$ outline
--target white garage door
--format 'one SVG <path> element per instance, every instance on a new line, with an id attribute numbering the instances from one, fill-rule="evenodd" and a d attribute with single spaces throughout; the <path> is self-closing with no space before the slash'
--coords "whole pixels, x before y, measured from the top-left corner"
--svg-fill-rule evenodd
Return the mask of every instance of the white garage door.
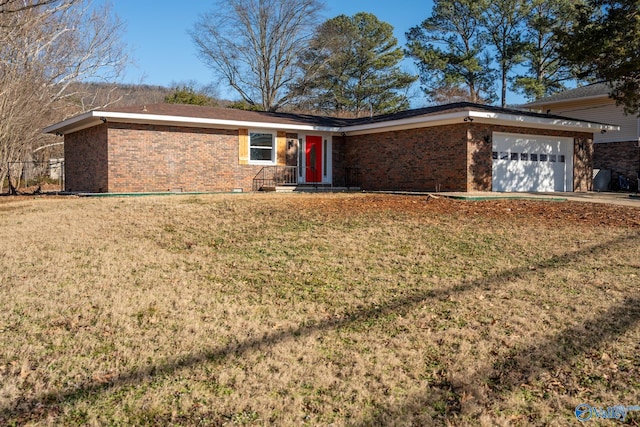
<path id="1" fill-rule="evenodd" d="M 573 191 L 573 138 L 550 137 L 534 135 L 510 134 L 494 132 L 493 136 L 492 171 L 492 190 L 500 192 L 538 192 Z"/>

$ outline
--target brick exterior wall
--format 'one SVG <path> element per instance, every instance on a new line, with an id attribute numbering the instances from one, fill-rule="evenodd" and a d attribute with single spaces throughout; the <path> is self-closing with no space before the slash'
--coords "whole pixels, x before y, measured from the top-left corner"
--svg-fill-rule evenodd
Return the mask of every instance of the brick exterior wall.
<path id="1" fill-rule="evenodd" d="M 631 190 L 637 191 L 637 175 L 640 170 L 640 150 L 637 146 L 637 141 L 628 141 L 624 142 L 600 143 L 594 144 L 594 168 L 599 169 L 611 169 L 612 188 L 617 188 L 619 175 L 623 175 L 629 179 L 631 186 Z"/>
<path id="2" fill-rule="evenodd" d="M 261 169 L 260 165 L 239 165 L 238 130 L 205 129 L 184 127 L 108 123 L 104 125 L 87 129 L 65 136 L 65 162 L 67 177 L 67 190 L 85 192 L 112 192 L 229 191 L 240 188 L 244 191 L 251 191 L 253 178 Z"/>
<path id="3" fill-rule="evenodd" d="M 230 130 L 145 125 L 111 124 L 109 128 L 109 169 L 110 173 L 109 192 L 177 191 L 203 191 L 207 192 L 228 191 L 239 188 L 245 191 L 251 191 L 253 178 L 263 167 L 258 165 L 239 165 L 238 131 Z"/>
<path id="4" fill-rule="evenodd" d="M 339 138 L 334 138 L 334 147 L 344 147 L 344 159 L 334 153 L 334 158 L 343 171 L 345 167 L 355 167 L 360 169 L 360 182 L 362 190 L 395 190 L 418 191 L 434 191 L 438 188 L 442 191 L 466 191 L 466 129 L 462 124 L 436 127 L 405 130 L 346 137 L 344 143 Z"/>
<path id="5" fill-rule="evenodd" d="M 107 125 L 103 124 L 82 131 L 66 135 L 64 141 L 65 171 L 65 190 L 72 192 L 108 192 L 108 170 Z"/>
<path id="6" fill-rule="evenodd" d="M 360 169 L 360 179 L 362 190 L 447 191 L 492 191 L 492 140 L 493 132 L 513 133 L 574 138 L 574 191 L 586 191 L 591 189 L 592 160 L 592 135 L 581 133 L 481 124 L 465 123 L 457 125 L 440 126 L 364 135 L 333 138 L 334 185 L 340 185 L 345 180 L 344 171 L 348 168 L 355 167 Z"/>
<path id="7" fill-rule="evenodd" d="M 467 127 L 467 172 L 466 187 L 467 191 L 492 191 L 492 135 L 494 131 L 498 131 L 496 127 L 483 124 L 469 124 Z M 505 130 L 499 130 L 501 133 Z"/>
<path id="8" fill-rule="evenodd" d="M 346 137 L 338 136 L 332 136 L 332 151 L 331 156 L 333 175 L 332 180 L 333 186 L 342 187 L 346 186 L 345 173 L 348 166 L 345 156 L 346 150 Z"/>
<path id="9" fill-rule="evenodd" d="M 238 188 L 251 192 L 254 177 L 263 167 L 239 163 L 238 130 L 228 130 L 165 126 L 108 123 L 65 136 L 66 186 L 67 191 L 100 192 L 230 191 Z M 450 191 L 491 191 L 492 161 L 491 157 L 493 132 L 519 133 L 574 138 L 574 191 L 591 190 L 592 161 L 593 149 L 590 135 L 536 129 L 468 123 L 460 124 L 351 136 L 334 136 L 332 140 L 333 184 L 342 187 L 349 179 L 344 172 L 351 168 L 359 168 L 359 184 L 363 190 Z M 292 164 L 296 152 L 286 152 L 287 164 Z M 297 139 L 298 134 L 288 133 L 286 138 Z"/>
<path id="10" fill-rule="evenodd" d="M 577 135 L 574 139 L 574 192 L 582 192 L 591 191 L 593 186 L 593 153 L 594 149 L 593 138 L 591 134 L 584 134 L 582 135 Z"/>

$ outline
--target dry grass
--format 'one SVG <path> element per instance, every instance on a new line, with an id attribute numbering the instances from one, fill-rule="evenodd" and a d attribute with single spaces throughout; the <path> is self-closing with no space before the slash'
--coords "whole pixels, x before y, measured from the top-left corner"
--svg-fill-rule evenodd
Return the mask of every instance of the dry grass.
<path id="1" fill-rule="evenodd" d="M 580 403 L 640 405 L 640 209 L 541 202 L 503 202 L 469 203 L 419 198 L 363 195 L 222 195 L 205 196 L 87 199 L 27 199 L 0 203 L 0 424 L 17 425 L 399 425 L 576 425 L 573 409 Z M 640 413 L 633 413 L 626 422 L 639 425 Z M 616 221 L 620 214 L 639 221 Z M 592 218 L 609 219 L 596 227 Z"/>

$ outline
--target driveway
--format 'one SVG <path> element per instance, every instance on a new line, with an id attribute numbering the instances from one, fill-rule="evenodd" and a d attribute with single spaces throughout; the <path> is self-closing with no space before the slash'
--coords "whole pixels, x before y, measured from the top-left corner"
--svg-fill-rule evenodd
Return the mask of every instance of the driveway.
<path id="1" fill-rule="evenodd" d="M 625 206 L 640 207 L 640 199 L 635 194 L 611 192 L 561 192 L 539 193 L 527 193 L 523 192 L 513 193 L 481 192 L 474 192 L 462 193 L 452 192 L 450 193 L 437 193 L 441 196 L 467 200 L 482 200 L 512 198 L 517 199 L 539 199 L 556 200 L 563 199 L 569 201 L 573 201 L 595 203 L 600 203 Z"/>

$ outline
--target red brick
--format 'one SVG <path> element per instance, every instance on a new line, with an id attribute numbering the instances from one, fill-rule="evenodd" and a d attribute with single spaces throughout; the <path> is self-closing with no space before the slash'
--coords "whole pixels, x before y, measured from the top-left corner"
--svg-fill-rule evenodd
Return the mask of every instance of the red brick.
<path id="1" fill-rule="evenodd" d="M 594 144 L 594 168 L 599 169 L 610 169 L 612 173 L 612 183 L 617 183 L 619 175 L 627 177 L 630 181 L 632 190 L 637 190 L 637 175 L 640 170 L 640 150 L 638 147 L 638 141 L 627 141 L 625 142 L 600 143 Z"/>
<path id="2" fill-rule="evenodd" d="M 233 130 L 109 123 L 65 136 L 67 179 L 67 191 L 106 192 L 155 192 L 179 190 L 184 192 L 195 191 L 230 191 L 237 188 L 247 191 L 251 191 L 253 178 L 263 166 L 255 165 L 240 165 L 238 161 L 238 132 Z"/>
<path id="3" fill-rule="evenodd" d="M 67 191 L 108 192 L 208 191 L 251 190 L 254 176 L 263 168 L 259 165 L 240 165 L 238 159 L 238 132 L 233 130 L 109 123 L 65 135 L 66 185 Z M 360 172 L 360 186 L 366 190 L 460 191 L 491 191 L 491 157 L 493 132 L 519 133 L 574 138 L 574 181 L 575 191 L 591 190 L 591 181 L 593 149 L 590 134 L 471 123 L 465 123 L 354 136 L 333 136 L 333 185 L 345 185 L 345 168 L 358 168 Z M 288 133 L 286 138 L 297 138 L 297 134 Z M 294 153 L 287 162 L 294 162 Z"/>
<path id="4" fill-rule="evenodd" d="M 443 191 L 491 191 L 492 177 L 492 132 L 517 133 L 574 138 L 574 191 L 588 191 L 591 187 L 591 167 L 592 151 L 591 134 L 578 134 L 570 132 L 468 123 L 363 135 L 334 138 L 334 168 L 337 180 L 344 180 L 343 171 L 349 167 L 359 168 L 362 188 L 367 190 Z M 580 141 L 584 141 L 584 151 L 577 148 Z"/>

